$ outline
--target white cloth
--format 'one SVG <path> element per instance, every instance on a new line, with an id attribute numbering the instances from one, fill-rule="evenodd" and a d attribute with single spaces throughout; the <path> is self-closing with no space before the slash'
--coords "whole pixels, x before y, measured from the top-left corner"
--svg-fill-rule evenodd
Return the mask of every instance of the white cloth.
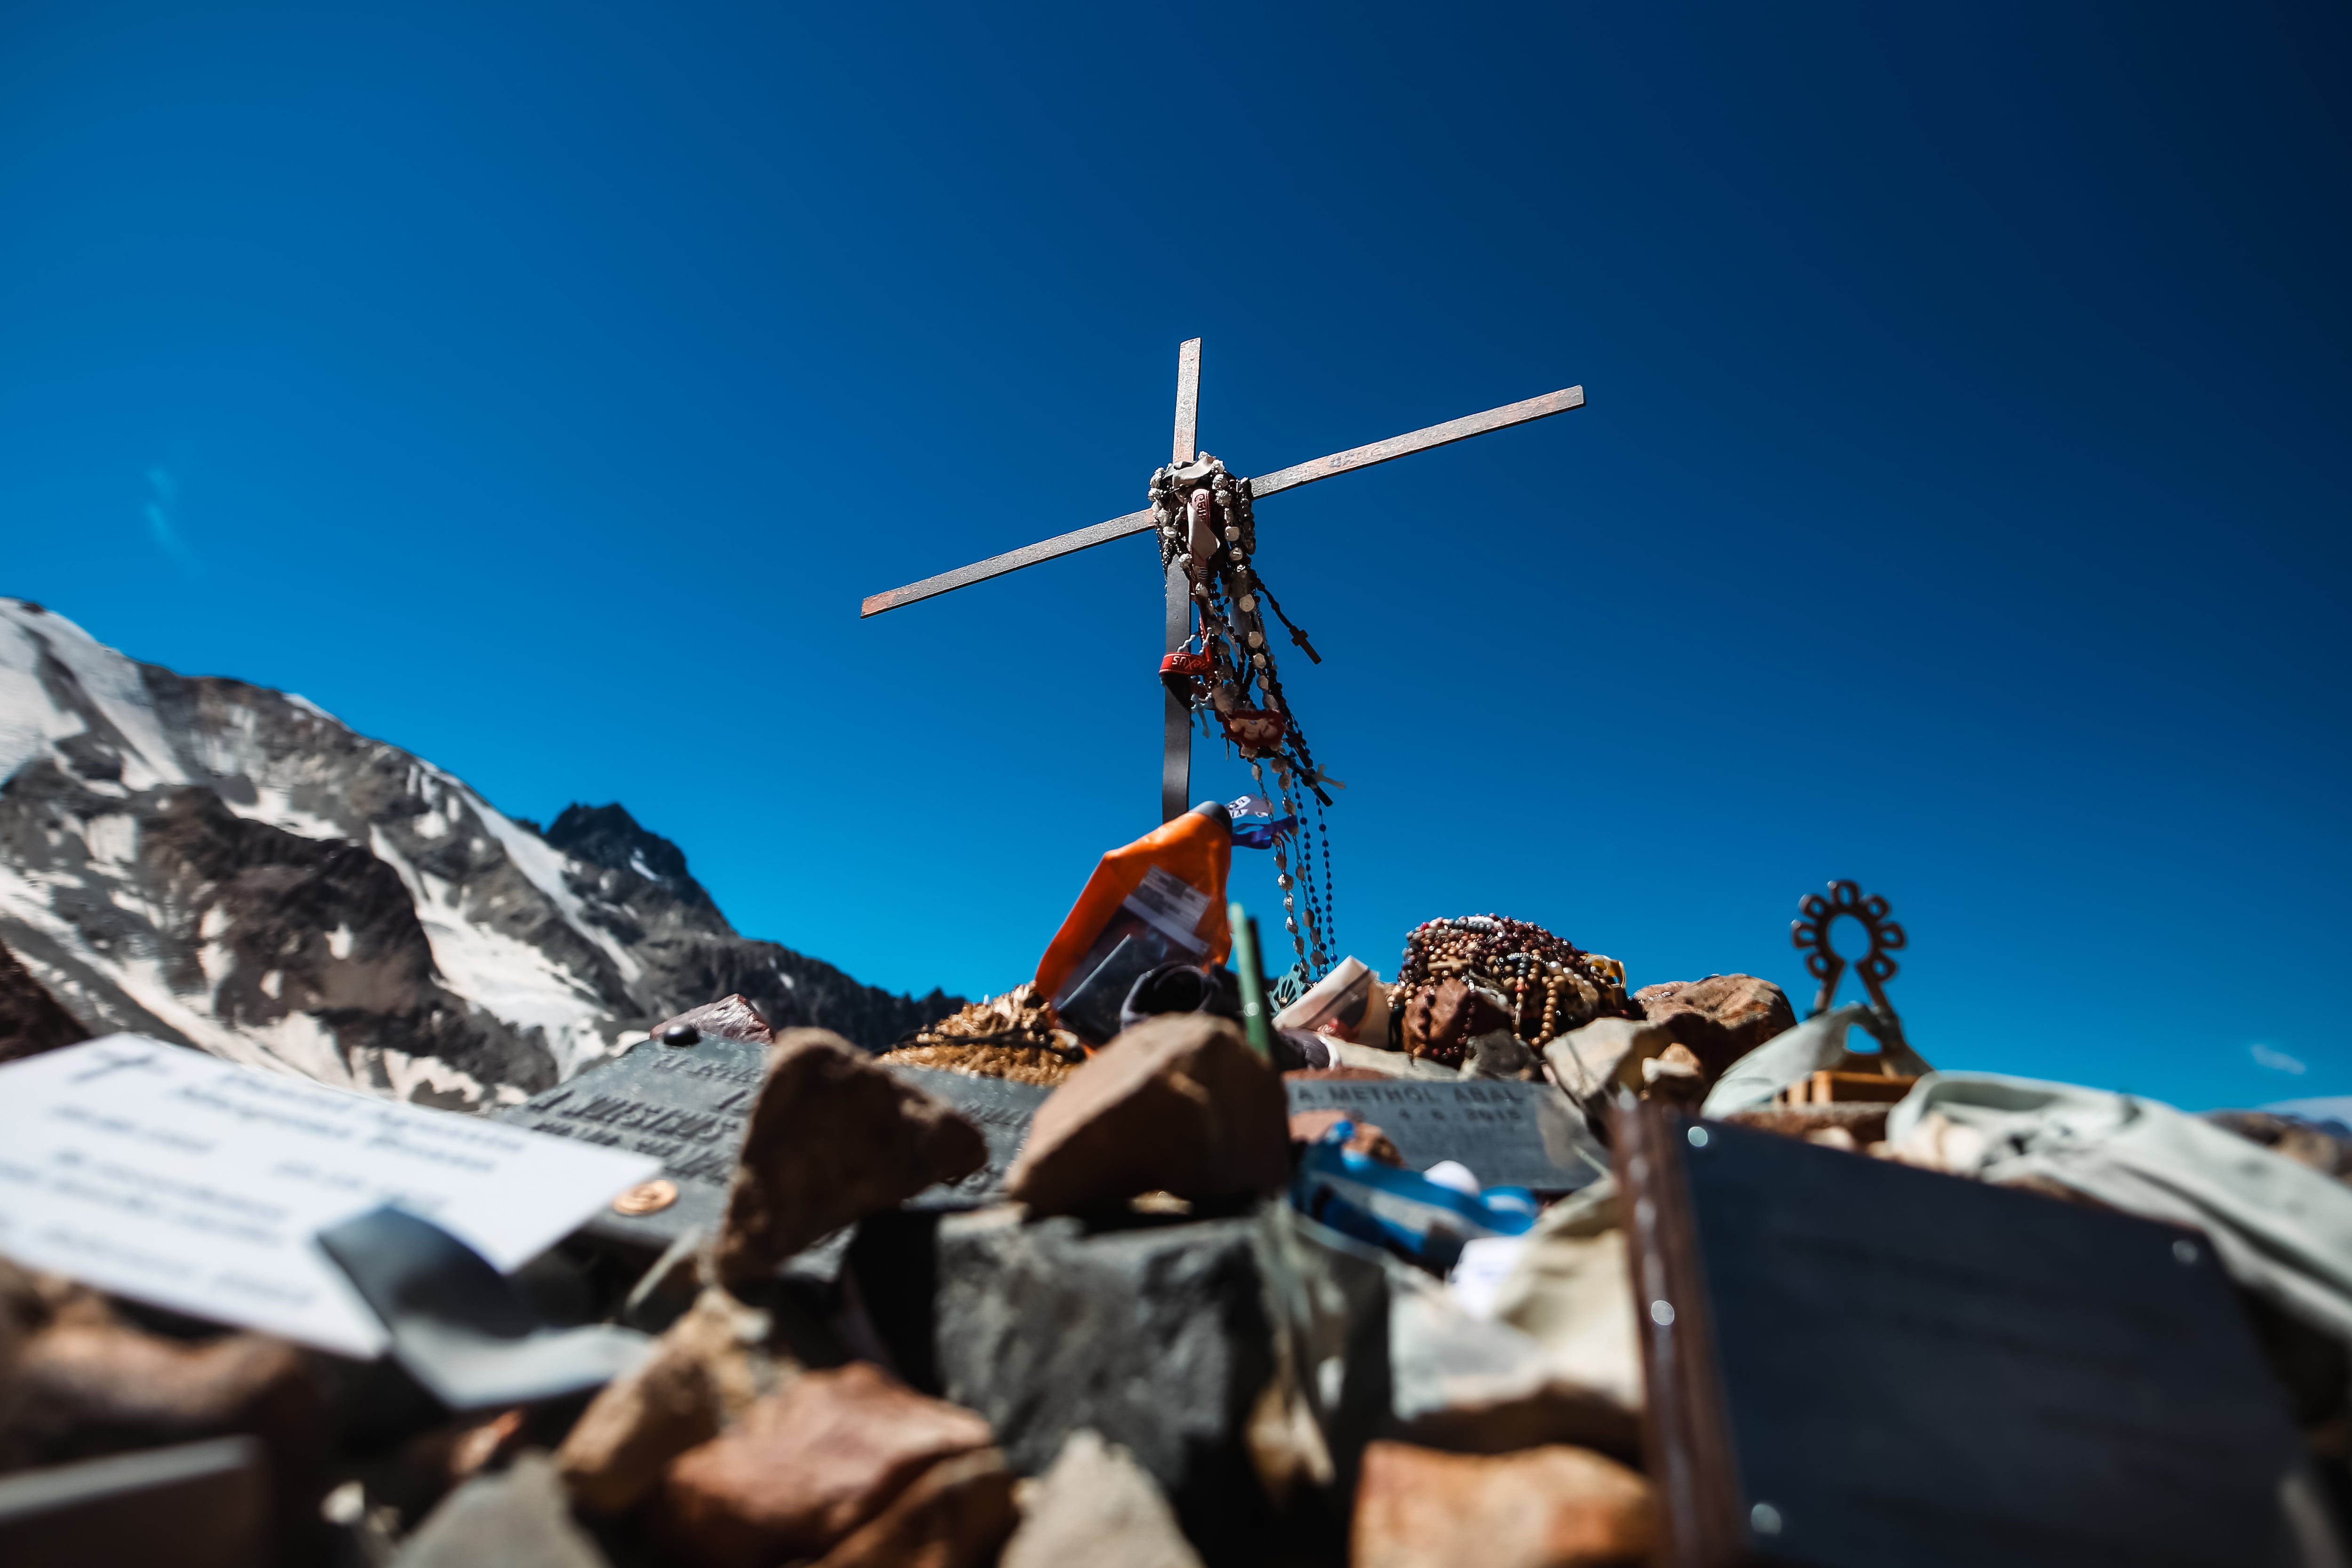
<path id="1" fill-rule="evenodd" d="M 2042 1176 L 2127 1213 L 2202 1230 L 2236 1281 L 2295 1316 L 2352 1344 L 2352 1187 L 2162 1102 L 2071 1085 L 1979 1073 L 1937 1073 L 1925 1078 L 1890 1114 L 1886 1138 L 1893 1147 L 1933 1142 L 1942 1168 L 1997 1184 Z M 1944 1127 L 1964 1129 L 1975 1137 L 1935 1136 Z"/>

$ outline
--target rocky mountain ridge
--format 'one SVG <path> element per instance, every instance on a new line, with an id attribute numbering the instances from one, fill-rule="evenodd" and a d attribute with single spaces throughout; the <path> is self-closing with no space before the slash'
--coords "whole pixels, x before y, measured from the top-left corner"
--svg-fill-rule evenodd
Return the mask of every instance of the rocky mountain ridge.
<path id="1" fill-rule="evenodd" d="M 324 1081 L 455 1108 L 515 1101 L 624 1048 L 660 1018 L 735 991 L 778 1024 L 821 1024 L 872 1048 L 961 1006 L 961 998 L 893 996 L 780 944 L 741 937 L 688 870 L 684 854 L 615 805 L 572 805 L 544 830 L 501 814 L 457 778 L 398 748 L 358 734 L 304 698 L 220 677 L 187 677 L 127 658 L 39 605 L 0 597 L 0 941 L 46 990 L 90 1029 L 126 1028 Z"/>

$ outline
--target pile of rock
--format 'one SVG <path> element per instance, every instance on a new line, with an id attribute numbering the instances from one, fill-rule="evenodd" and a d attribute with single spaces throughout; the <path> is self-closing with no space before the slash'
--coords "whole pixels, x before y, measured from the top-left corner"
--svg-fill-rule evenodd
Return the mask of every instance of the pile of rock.
<path id="1" fill-rule="evenodd" d="M 1051 1052 L 1060 1068 L 992 1205 L 908 1208 L 908 1199 L 982 1169 L 989 1148 L 973 1122 L 873 1056 L 818 1029 L 774 1037 L 718 1232 L 660 1256 L 578 1237 L 525 1271 L 524 1283 L 556 1321 L 623 1320 L 658 1334 L 647 1358 L 591 1396 L 452 1417 L 385 1363 L 365 1367 L 143 1310 L 0 1264 L 0 1469 L 32 1468 L 232 1433 L 258 1438 L 270 1461 L 269 1561 L 281 1564 L 848 1565 L 1169 1568 L 1223 1563 L 1542 1568 L 1650 1563 L 1662 1545 L 1662 1502 L 1644 1468 L 1642 1333 L 1617 1188 L 1607 1176 L 1557 1194 L 1488 1276 L 1349 1238 L 1285 1201 L 1302 1156 L 1331 1140 L 1388 1166 L 1402 1159 L 1381 1128 L 1327 1110 L 1291 1114 L 1284 1077 L 1224 1018 L 1191 1013 L 1147 1019 L 1072 1065 L 1052 1042 L 990 1041 L 977 1015 L 925 1047 Z M 1733 1066 L 1798 1025 L 1785 995 L 1753 976 L 1722 975 L 1631 993 L 1627 1008 L 1548 1039 L 1524 1071 L 1602 1131 L 1626 1097 L 1696 1109 Z M 1476 1076 L 1475 1051 L 1457 1068 L 1339 1039 L 1349 1050 L 1298 1078 Z M 2352 1168 L 2343 1145 L 2306 1127 L 2249 1122 L 2235 1131 L 2333 1173 Z M 1750 1122 L 1819 1139 L 1803 1105 L 1745 1110 Z M 2333 1346 L 2338 1399 L 2311 1403 L 2309 1428 L 2342 1423 L 2342 1347 Z M 995 1016 L 1008 1032 L 1041 1027 L 1019 1000 Z M 2281 1352 L 2326 1360 L 2331 1346 L 2298 1341 Z M 988 1058 L 929 1062 L 986 1073 Z"/>

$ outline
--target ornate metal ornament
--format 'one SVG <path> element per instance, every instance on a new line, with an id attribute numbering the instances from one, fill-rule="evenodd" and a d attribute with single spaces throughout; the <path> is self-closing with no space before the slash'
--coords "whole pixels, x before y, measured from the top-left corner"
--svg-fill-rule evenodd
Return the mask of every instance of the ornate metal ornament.
<path id="1" fill-rule="evenodd" d="M 1857 882 L 1841 879 L 1829 883 L 1829 895 L 1809 894 L 1799 900 L 1800 918 L 1791 926 L 1792 945 L 1806 953 L 1806 968 L 1822 984 L 1810 1016 L 1818 1016 L 1829 1010 L 1837 986 L 1849 961 L 1833 951 L 1828 932 L 1839 917 L 1851 917 L 1864 927 L 1870 940 L 1869 951 L 1853 964 L 1868 992 L 1874 1010 L 1891 1022 L 1895 1016 L 1882 986 L 1897 973 L 1897 963 L 1889 953 L 1905 948 L 1908 940 L 1902 925 L 1887 919 L 1892 906 L 1880 895 L 1863 896 Z"/>

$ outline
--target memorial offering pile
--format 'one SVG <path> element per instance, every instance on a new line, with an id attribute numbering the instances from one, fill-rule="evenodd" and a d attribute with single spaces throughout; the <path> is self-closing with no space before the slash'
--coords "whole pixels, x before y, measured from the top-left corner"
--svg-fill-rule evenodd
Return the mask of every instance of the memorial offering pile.
<path id="1" fill-rule="evenodd" d="M 1083 900 L 1034 979 L 873 1053 L 820 1028 L 777 1028 L 740 995 L 670 1018 L 620 1057 L 488 1116 L 386 1103 L 121 1034 L 0 1066 L 0 1562 L 447 1565 L 1342 1565 L 2339 1563 L 2352 1475 L 2352 1129 L 2281 1115 L 2189 1115 L 2099 1090 L 1932 1069 L 1906 1042 L 1874 964 L 1866 1003 L 1833 1007 L 1836 965 L 1804 1020 L 1776 985 L 1738 973 L 1629 988 L 1620 965 L 1531 923 L 1491 916 L 1433 921 L 1409 932 L 1392 979 L 1351 957 L 1269 999 L 1246 924 L 1220 901 L 1134 893 L 1217 826 L 1210 811 L 1104 858 L 1111 898 Z M 1841 883 L 1822 904 L 1901 945 L 1883 905 Z"/>

